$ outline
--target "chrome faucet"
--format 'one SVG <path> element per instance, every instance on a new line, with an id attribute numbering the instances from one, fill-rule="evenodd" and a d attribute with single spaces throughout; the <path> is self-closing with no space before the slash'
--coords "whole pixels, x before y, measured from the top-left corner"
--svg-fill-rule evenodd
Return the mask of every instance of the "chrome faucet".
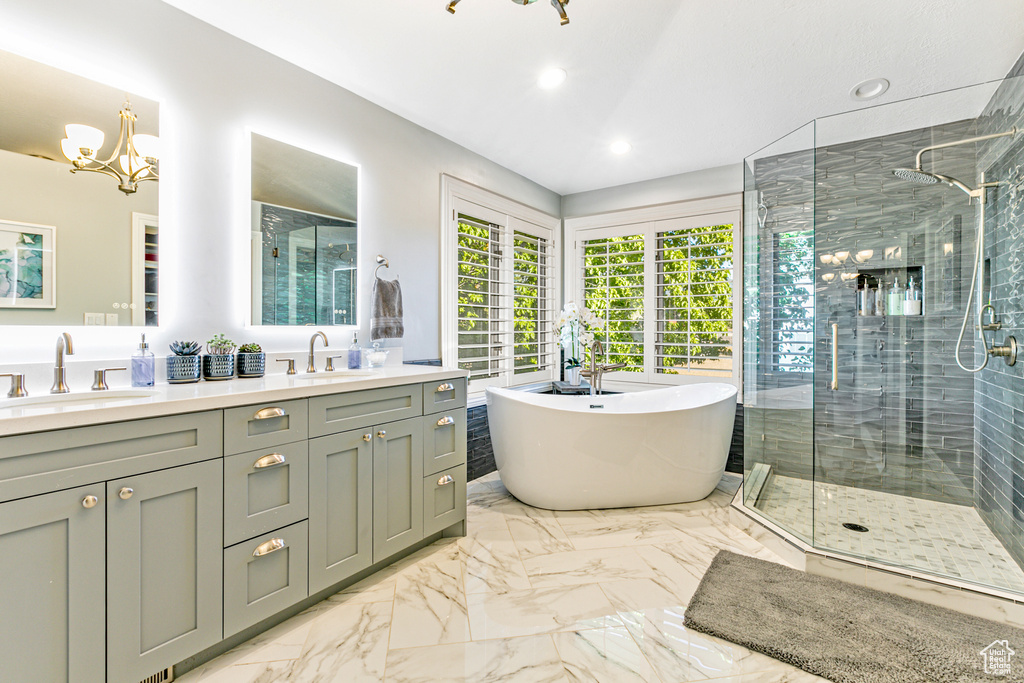
<path id="1" fill-rule="evenodd" d="M 597 364 L 597 354 L 604 355 L 604 350 L 603 345 L 600 340 L 595 339 L 592 343 L 591 348 L 590 368 L 580 373 L 591 380 L 591 395 L 600 395 L 602 390 L 601 386 L 603 374 L 608 371 L 625 367 L 626 363 L 604 364 Z"/>
<path id="2" fill-rule="evenodd" d="M 307 373 L 313 373 L 317 372 L 315 364 L 314 346 L 318 337 L 322 339 L 324 344 L 325 348 L 329 345 L 328 339 L 322 331 L 318 331 L 313 334 L 310 340 L 308 362 Z"/>
<path id="3" fill-rule="evenodd" d="M 66 382 L 65 354 L 70 355 L 74 354 L 72 339 L 68 333 L 64 332 L 57 338 L 56 347 L 56 355 L 54 371 L 54 382 L 51 388 L 51 394 L 58 394 L 69 393 L 70 389 Z"/>

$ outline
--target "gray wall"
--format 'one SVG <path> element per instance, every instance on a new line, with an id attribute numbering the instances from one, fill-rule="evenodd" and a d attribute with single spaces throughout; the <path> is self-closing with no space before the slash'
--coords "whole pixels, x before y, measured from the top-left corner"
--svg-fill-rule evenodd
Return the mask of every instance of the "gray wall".
<path id="1" fill-rule="evenodd" d="M 118 325 L 127 326 L 132 324 L 132 310 L 113 309 L 113 303 L 128 303 L 132 301 L 131 276 L 132 213 L 157 214 L 158 185 L 152 182 L 142 182 L 134 195 L 127 196 L 117 190 L 115 181 L 108 176 L 92 173 L 70 173 L 70 164 L 0 150 L 0 219 L 51 226 L 56 226 L 56 268 L 57 272 L 56 309 L 0 309 L 0 325 L 83 325 L 83 313 L 118 313 Z"/>
<path id="2" fill-rule="evenodd" d="M 360 166 L 361 339 L 368 334 L 368 299 L 373 269 L 366 257 L 382 252 L 391 262 L 390 276 L 399 275 L 403 286 L 406 335 L 404 342 L 406 358 L 439 356 L 439 279 L 440 175 L 445 172 L 557 216 L 561 210 L 559 195 L 351 93 L 155 0 L 134 0 L 128 12 L 120 0 L 61 1 L 5 3 L 0 10 L 0 40 L 7 49 L 160 101 L 164 155 L 160 191 L 162 245 L 161 329 L 152 335 L 155 350 L 177 337 L 204 338 L 220 331 L 233 338 L 253 337 L 271 352 L 298 349 L 309 336 L 301 329 L 262 329 L 244 333 L 249 284 L 248 266 L 250 219 L 247 129 Z M 53 334 L 51 330 L 21 328 L 16 335 L 0 329 L 0 361 L 46 361 L 52 354 Z M 136 341 L 131 334 L 85 328 L 76 332 L 77 360 L 127 355 Z M 144 36 L 145 49 L 127 49 L 124 36 Z M 81 36 L 89 35 L 89 49 L 81 50 Z"/>
<path id="3" fill-rule="evenodd" d="M 975 443 L 977 449 L 975 502 L 981 516 L 1018 562 L 1024 563 L 1024 381 L 1024 360 L 1023 356 L 1014 367 L 1008 367 L 1000 359 L 993 359 L 987 368 L 978 374 L 976 382 Z M 992 301 L 1003 323 L 1003 329 L 993 335 L 994 342 L 1001 343 L 1009 334 L 1024 344 L 1024 219 L 1024 137 L 1018 135 L 1014 140 L 1000 139 L 979 148 L 979 168 L 987 172 L 989 179 L 1006 183 L 989 192 L 989 214 L 986 220 L 986 258 L 990 264 Z M 1009 75 L 1017 77 L 1001 85 L 981 120 L 981 133 L 1001 132 L 1015 126 L 1024 131 L 1024 59 L 1023 55 Z"/>

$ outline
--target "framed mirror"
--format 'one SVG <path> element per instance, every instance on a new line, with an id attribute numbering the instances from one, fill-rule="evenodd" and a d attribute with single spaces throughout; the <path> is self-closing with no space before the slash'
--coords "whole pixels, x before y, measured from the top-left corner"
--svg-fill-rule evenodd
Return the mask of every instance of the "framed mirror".
<path id="1" fill-rule="evenodd" d="M 0 325 L 158 325 L 159 319 L 158 123 L 160 106 L 154 101 L 0 50 L 0 218 Z M 126 146 L 129 126 L 133 147 Z"/>
<path id="2" fill-rule="evenodd" d="M 358 237 L 358 167 L 253 133 L 251 142 L 252 162 L 252 321 L 254 325 L 357 325 Z"/>

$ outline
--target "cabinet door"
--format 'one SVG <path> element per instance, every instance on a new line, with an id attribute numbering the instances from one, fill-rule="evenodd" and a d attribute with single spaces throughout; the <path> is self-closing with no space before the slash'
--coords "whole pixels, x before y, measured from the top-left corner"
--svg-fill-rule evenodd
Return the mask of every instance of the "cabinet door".
<path id="1" fill-rule="evenodd" d="M 222 640 L 222 461 L 213 460 L 107 482 L 107 644 L 108 681 L 139 681 Z"/>
<path id="2" fill-rule="evenodd" d="M 9 683 L 68 682 L 102 683 L 105 679 L 104 524 L 104 486 L 99 484 L 0 504 L 0 667 L 2 680 Z"/>
<path id="3" fill-rule="evenodd" d="M 372 554 L 373 430 L 367 429 L 314 439 L 309 442 L 309 593 L 314 593 L 343 580 L 372 564 Z"/>
<path id="4" fill-rule="evenodd" d="M 375 428 L 373 439 L 373 562 L 379 562 L 423 538 L 423 452 L 422 417 L 388 424 Z"/>

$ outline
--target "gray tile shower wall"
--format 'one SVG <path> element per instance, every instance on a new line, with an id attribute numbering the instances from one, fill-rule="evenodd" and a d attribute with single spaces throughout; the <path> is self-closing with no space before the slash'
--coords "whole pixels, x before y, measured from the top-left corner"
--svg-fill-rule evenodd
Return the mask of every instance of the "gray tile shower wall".
<path id="1" fill-rule="evenodd" d="M 993 358 L 986 369 L 978 373 L 976 382 L 975 443 L 977 450 L 975 504 L 980 514 L 996 536 L 1019 563 L 1024 563 L 1024 380 L 1024 360 L 1023 356 L 1013 368 Z M 990 191 L 987 209 L 985 256 L 990 284 L 990 298 L 1004 327 L 992 335 L 994 343 L 1002 343 L 1009 334 L 1024 346 L 1024 192 L 1024 134 L 1011 139 L 998 139 L 979 148 L 979 169 L 986 171 L 986 180 L 1000 182 L 999 186 Z M 1002 83 L 981 118 L 981 134 L 1001 132 L 1015 126 L 1024 133 L 1024 59 L 1023 55 L 1010 74 L 1015 77 Z"/>

